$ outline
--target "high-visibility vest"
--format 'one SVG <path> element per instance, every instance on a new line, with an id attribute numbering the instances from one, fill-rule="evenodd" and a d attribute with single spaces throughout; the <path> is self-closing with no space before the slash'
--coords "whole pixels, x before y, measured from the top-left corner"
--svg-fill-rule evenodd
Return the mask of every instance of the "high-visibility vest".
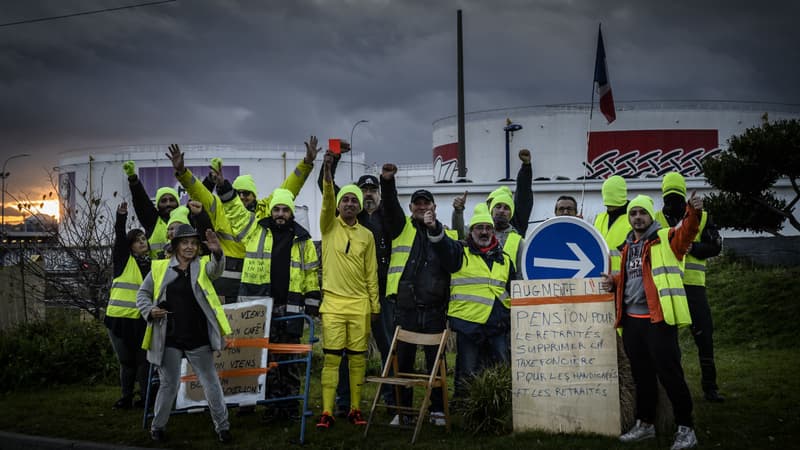
<path id="1" fill-rule="evenodd" d="M 206 299 L 214 311 L 216 319 L 219 325 L 222 336 L 229 335 L 232 331 L 224 311 L 211 281 L 206 274 L 205 267 L 208 261 L 208 257 L 202 257 L 200 260 L 200 267 L 198 277 L 198 283 L 203 291 Z M 152 261 L 151 274 L 153 281 L 153 302 L 157 301 L 161 293 L 162 285 L 166 272 L 169 267 L 169 259 Z M 142 345 L 142 349 L 149 350 L 152 337 L 152 323 L 148 323 Z"/>
<path id="2" fill-rule="evenodd" d="M 685 285 L 702 286 L 706 286 L 706 260 L 695 257 L 688 253 L 683 260 L 685 269 L 683 281 Z M 694 237 L 694 242 L 700 242 L 702 234 L 707 222 L 707 211 L 702 211 L 698 234 Z M 656 220 L 665 228 L 670 228 L 668 222 L 662 211 L 656 212 Z"/>
<path id="3" fill-rule="evenodd" d="M 515 231 L 509 232 L 509 234 L 503 247 L 504 252 L 510 256 L 511 261 L 516 264 L 518 260 L 517 258 L 521 241 L 522 241 L 522 236 Z"/>
<path id="4" fill-rule="evenodd" d="M 111 317 L 136 319 L 141 317 L 140 313 L 136 305 L 137 295 L 138 290 L 142 283 L 143 279 L 138 265 L 133 257 L 129 256 L 128 260 L 122 274 L 114 279 L 111 286 L 108 305 L 106 309 L 106 316 Z"/>
<path id="5" fill-rule="evenodd" d="M 463 263 L 460 270 L 451 275 L 450 301 L 448 307 L 448 315 L 460 319 L 481 324 L 485 324 L 491 313 L 495 301 L 499 299 L 505 307 L 510 309 L 510 296 L 506 288 L 510 275 L 511 261 L 509 255 L 503 254 L 503 263 L 493 262 L 491 272 L 481 256 L 471 253 L 469 248 L 465 246 Z"/>
<path id="6" fill-rule="evenodd" d="M 669 242 L 669 228 L 658 229 L 659 242 L 650 246 L 651 271 L 654 283 L 658 292 L 660 304 L 665 322 L 671 325 L 676 325 L 680 327 L 691 325 L 691 318 L 686 295 L 683 284 L 683 272 L 679 261 L 672 251 Z"/>
<path id="7" fill-rule="evenodd" d="M 150 247 L 150 253 L 151 259 L 164 259 L 164 250 L 168 242 L 167 235 L 167 224 L 160 216 L 156 222 L 153 232 L 148 240 Z"/>
<path id="8" fill-rule="evenodd" d="M 594 226 L 604 238 L 609 248 L 611 274 L 615 274 L 619 272 L 621 268 L 621 256 L 619 248 L 625 241 L 629 232 L 632 230 L 631 225 L 624 214 L 616 219 L 610 228 L 608 227 L 609 216 L 607 212 L 602 212 L 595 218 Z"/>
<path id="9" fill-rule="evenodd" d="M 397 295 L 400 280 L 409 257 L 417 230 L 412 223 L 410 217 L 405 217 L 406 223 L 400 235 L 396 238 L 392 240 L 392 244 L 389 268 L 387 274 L 386 296 Z M 446 229 L 445 232 L 451 239 L 458 239 L 456 230 Z"/>
<path id="10" fill-rule="evenodd" d="M 305 293 L 319 290 L 318 276 L 306 276 L 306 272 L 320 266 L 315 249 L 310 239 L 294 239 L 290 251 L 289 289 L 287 298 L 290 304 L 302 305 L 305 299 Z M 270 286 L 271 256 L 273 241 L 271 230 L 262 226 L 258 226 L 253 230 L 258 230 L 247 239 L 245 249 L 245 256 L 241 279 L 241 283 L 263 286 Z"/>

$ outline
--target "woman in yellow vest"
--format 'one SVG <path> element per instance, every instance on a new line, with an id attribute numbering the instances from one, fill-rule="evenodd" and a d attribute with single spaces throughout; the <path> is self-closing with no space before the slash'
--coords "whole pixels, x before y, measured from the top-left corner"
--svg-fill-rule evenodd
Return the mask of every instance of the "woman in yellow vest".
<path id="1" fill-rule="evenodd" d="M 133 229 L 126 233 L 126 224 L 128 215 L 127 202 L 122 202 L 117 210 L 115 228 L 115 239 L 113 251 L 113 266 L 114 276 L 104 319 L 112 345 L 120 364 L 120 381 L 122 396 L 112 407 L 116 409 L 126 409 L 144 404 L 142 399 L 146 388 L 147 364 L 145 353 L 140 347 L 145 331 L 146 322 L 142 319 L 136 304 L 136 295 L 144 277 L 149 273 L 151 264 L 147 239 L 143 230 Z M 139 381 L 140 397 L 139 401 L 134 401 L 135 381 Z"/>
<path id="2" fill-rule="evenodd" d="M 145 278 L 137 295 L 137 306 L 148 323 L 142 347 L 147 350 L 147 360 L 156 366 L 159 372 L 160 386 L 155 402 L 154 418 L 151 425 L 151 438 L 157 442 L 165 439 L 164 431 L 180 384 L 180 365 L 183 357 L 187 357 L 203 388 L 220 442 L 227 442 L 231 440 L 227 410 L 220 382 L 213 364 L 213 352 L 220 350 L 226 345 L 223 336 L 230 334 L 231 329 L 212 284 L 212 279 L 218 278 L 224 269 L 224 257 L 216 234 L 207 229 L 205 236 L 211 256 L 200 258 L 200 239 L 194 228 L 184 224 L 178 228 L 171 242 L 174 254 L 169 260 L 154 261 L 149 275 Z"/>

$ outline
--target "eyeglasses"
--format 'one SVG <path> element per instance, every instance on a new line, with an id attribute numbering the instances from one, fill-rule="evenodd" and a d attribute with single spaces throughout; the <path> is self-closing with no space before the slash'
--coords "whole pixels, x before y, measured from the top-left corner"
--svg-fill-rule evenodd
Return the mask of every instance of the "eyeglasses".
<path id="1" fill-rule="evenodd" d="M 473 230 L 482 231 L 491 231 L 495 228 L 491 225 L 484 225 L 478 224 L 473 227 Z"/>

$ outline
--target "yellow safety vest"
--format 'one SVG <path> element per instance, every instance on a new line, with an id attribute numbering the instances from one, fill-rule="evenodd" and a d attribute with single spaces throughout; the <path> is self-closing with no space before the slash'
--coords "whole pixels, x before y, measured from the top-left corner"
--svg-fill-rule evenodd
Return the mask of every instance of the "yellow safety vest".
<path id="1" fill-rule="evenodd" d="M 608 225 L 609 217 L 608 212 L 602 212 L 595 218 L 594 226 L 604 238 L 608 244 L 609 250 L 611 274 L 615 274 L 619 272 L 621 268 L 621 254 L 619 248 L 625 241 L 628 234 L 632 229 L 630 224 L 625 214 L 617 218 L 612 225 L 610 229 Z"/>
<path id="2" fill-rule="evenodd" d="M 232 331 L 224 311 L 211 281 L 206 274 L 205 267 L 208 261 L 208 256 L 205 256 L 200 259 L 200 270 L 198 276 L 198 282 L 205 295 L 205 298 L 214 310 L 216 319 L 219 325 L 222 336 L 229 335 Z M 169 265 L 170 259 L 162 260 L 152 261 L 151 274 L 153 281 L 153 302 L 156 302 L 160 295 L 162 287 L 162 283 Z M 142 349 L 149 350 L 152 337 L 152 323 L 148 323 L 142 345 Z"/>
<path id="3" fill-rule="evenodd" d="M 660 241 L 650 247 L 651 271 L 654 283 L 658 292 L 661 309 L 666 323 L 683 327 L 692 324 L 686 295 L 683 285 L 683 272 L 679 261 L 672 251 L 669 242 L 669 228 L 662 228 L 657 231 Z"/>
<path id="4" fill-rule="evenodd" d="M 503 247 L 504 252 L 508 254 L 512 262 L 517 263 L 518 259 L 517 259 L 520 243 L 522 240 L 522 236 L 515 231 L 513 231 L 507 236 L 505 244 Z"/>
<path id="5" fill-rule="evenodd" d="M 163 259 L 164 255 L 163 252 L 168 242 L 167 235 L 167 224 L 160 216 L 156 222 L 154 229 L 148 241 L 150 246 L 150 251 L 151 259 Z"/>
<path id="6" fill-rule="evenodd" d="M 319 263 L 313 243 L 308 239 L 299 241 L 295 239 L 292 244 L 290 255 L 289 288 L 288 299 L 293 299 L 302 304 L 305 297 L 305 293 L 319 290 L 318 276 L 306 277 L 306 271 L 319 267 Z M 241 280 L 242 284 L 265 285 L 270 285 L 271 255 L 273 240 L 271 230 L 262 226 L 257 226 L 260 233 L 247 239 L 244 263 Z"/>
<path id="7" fill-rule="evenodd" d="M 397 294 L 400 280 L 409 257 L 417 230 L 411 222 L 410 217 L 405 217 L 406 223 L 400 235 L 392 241 L 392 245 L 390 261 L 387 276 L 386 296 Z M 451 229 L 445 229 L 445 233 L 452 239 L 458 239 L 456 231 Z"/>
<path id="8" fill-rule="evenodd" d="M 138 265 L 133 257 L 129 256 L 128 260 L 122 274 L 114 279 L 111 286 L 108 305 L 106 309 L 106 316 L 111 317 L 136 319 L 141 317 L 140 313 L 136 305 L 138 290 L 142 283 L 143 279 Z"/>
<path id="9" fill-rule="evenodd" d="M 506 289 L 506 285 L 510 275 L 511 261 L 509 255 L 504 253 L 503 263 L 493 262 L 491 272 L 481 256 L 471 253 L 469 248 L 465 245 L 463 263 L 459 271 L 451 275 L 450 301 L 448 307 L 448 315 L 464 320 L 481 324 L 485 324 L 491 313 L 495 300 L 500 300 L 505 307 L 510 309 L 510 296 Z"/>
<path id="10" fill-rule="evenodd" d="M 684 258 L 685 273 L 683 281 L 685 285 L 702 286 L 706 286 L 706 260 L 695 257 L 688 253 Z M 707 222 L 707 211 L 702 211 L 698 234 L 694 237 L 694 242 L 700 242 L 702 234 Z M 656 212 L 656 220 L 665 228 L 669 228 L 668 222 L 662 211 Z"/>

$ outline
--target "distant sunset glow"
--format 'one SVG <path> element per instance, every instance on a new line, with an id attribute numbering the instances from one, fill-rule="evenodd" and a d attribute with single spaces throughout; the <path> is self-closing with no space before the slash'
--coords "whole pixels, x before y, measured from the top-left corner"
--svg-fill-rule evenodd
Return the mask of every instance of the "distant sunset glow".
<path id="1" fill-rule="evenodd" d="M 59 212 L 59 202 L 56 198 L 51 200 L 38 200 L 40 201 L 30 203 L 30 210 L 23 206 L 21 211 L 20 209 L 20 202 L 8 203 L 9 209 L 6 210 L 5 219 L 6 224 L 12 225 L 21 223 L 24 219 L 34 214 L 44 214 L 52 216 L 58 220 L 60 215 Z M 26 201 L 21 203 L 23 205 L 27 205 Z"/>

